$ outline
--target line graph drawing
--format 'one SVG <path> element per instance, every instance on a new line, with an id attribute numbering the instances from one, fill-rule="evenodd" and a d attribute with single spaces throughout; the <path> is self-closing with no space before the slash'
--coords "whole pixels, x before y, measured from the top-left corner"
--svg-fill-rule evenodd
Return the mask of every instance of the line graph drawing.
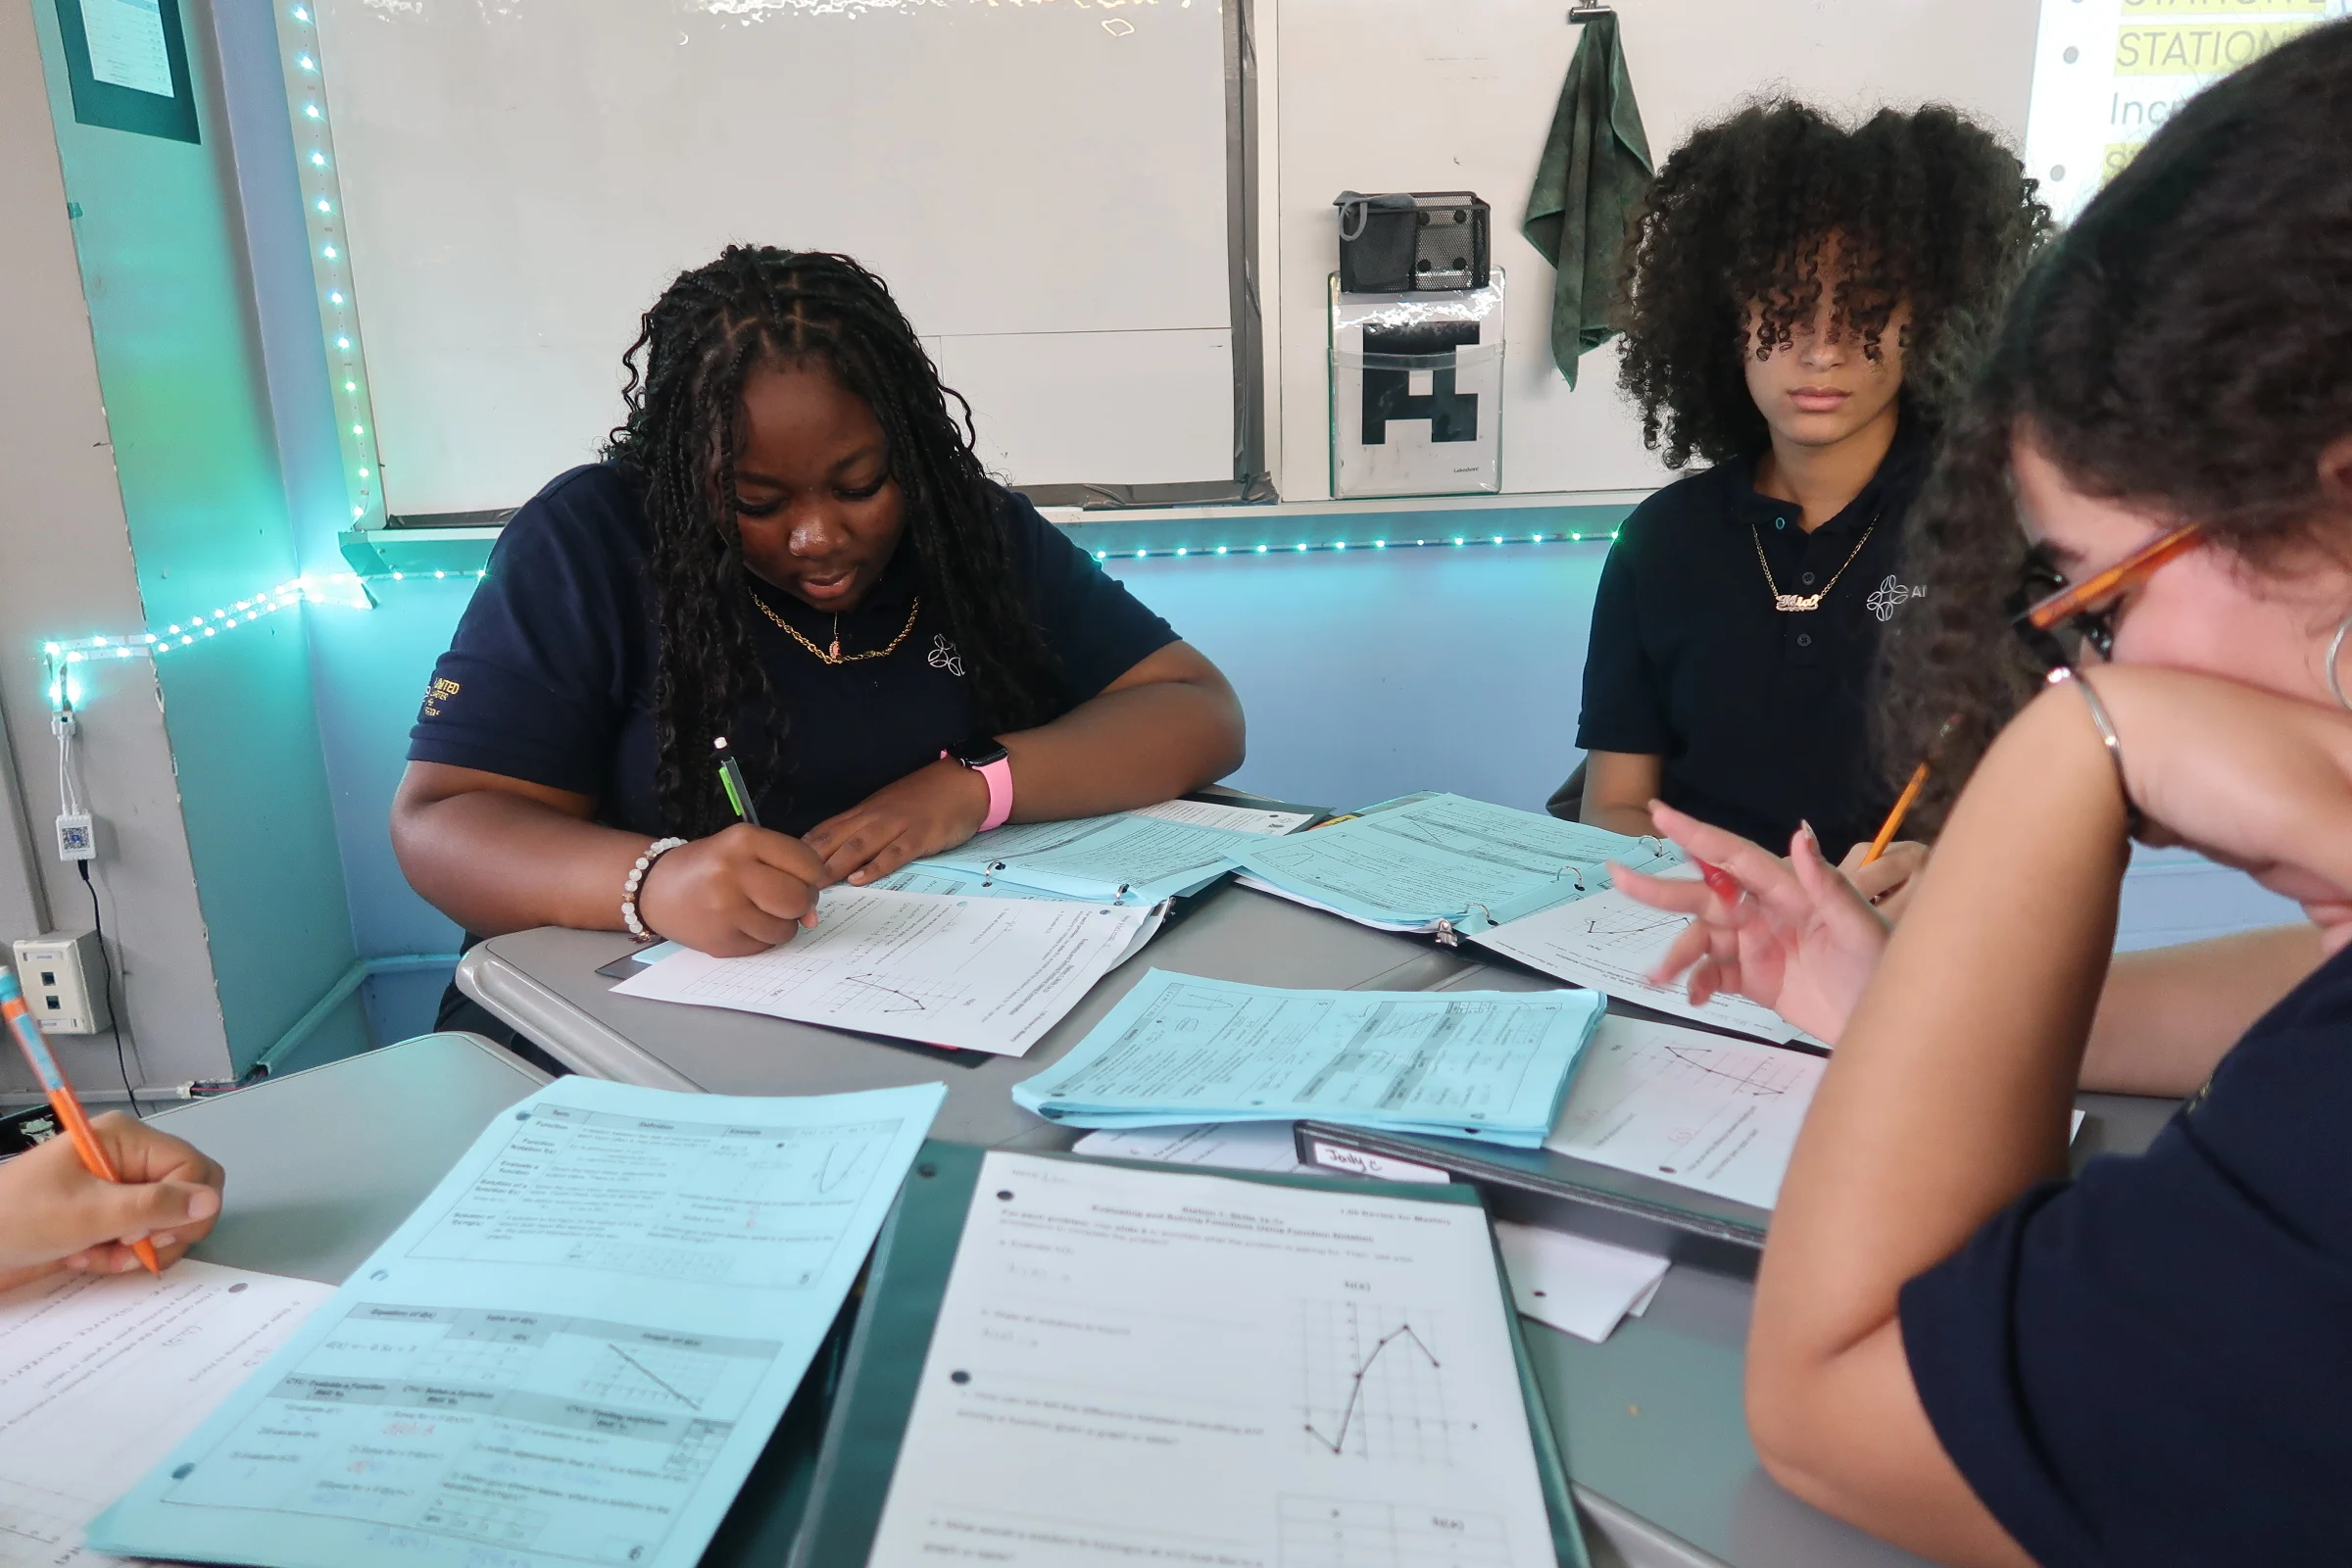
<path id="1" fill-rule="evenodd" d="M 827 1144 L 816 1180 L 818 1193 L 829 1195 L 861 1171 L 867 1154 L 874 1151 L 871 1143 L 863 1140 L 846 1144 L 838 1142 Z"/>
<path id="2" fill-rule="evenodd" d="M 700 1400 L 690 1397 L 645 1365 L 635 1356 L 615 1345 L 608 1347 L 612 1352 L 629 1367 L 641 1375 L 644 1380 L 689 1408 L 699 1411 L 702 1406 Z"/>
<path id="3" fill-rule="evenodd" d="M 1726 1080 L 1732 1087 L 1730 1093 L 1757 1098 L 1778 1098 L 1789 1093 L 1792 1087 L 1809 1087 L 1800 1080 L 1792 1081 L 1787 1073 L 1776 1070 L 1776 1063 L 1751 1061 L 1740 1062 L 1733 1071 L 1714 1064 L 1728 1058 L 1738 1062 L 1739 1058 L 1726 1052 L 1712 1049 L 1667 1046 L 1665 1054 L 1679 1064 L 1702 1076 Z"/>
<path id="4" fill-rule="evenodd" d="M 659 1410 L 703 1412 L 721 1375 L 727 1369 L 726 1358 L 693 1351 L 667 1350 L 642 1344 L 628 1345 L 606 1339 L 595 1348 L 602 1352 L 576 1386 L 581 1396 Z"/>
<path id="5" fill-rule="evenodd" d="M 1637 906 L 1629 908 L 1611 908 L 1586 918 L 1583 922 L 1586 934 L 1603 945 L 1630 944 L 1630 939 L 1652 938 L 1679 932 L 1690 923 L 1690 916 Z"/>
<path id="6" fill-rule="evenodd" d="M 920 1012 L 929 1010 L 927 1004 L 912 989 L 887 984 L 870 974 L 847 974 L 842 977 L 842 984 L 865 993 L 864 999 L 879 1011 L 887 1013 Z"/>
<path id="7" fill-rule="evenodd" d="M 1311 1300 L 1302 1303 L 1303 1374 L 1300 1427 L 1312 1450 L 1329 1456 L 1450 1464 L 1449 1421 L 1446 1413 L 1442 1338 L 1428 1312 L 1345 1301 Z"/>

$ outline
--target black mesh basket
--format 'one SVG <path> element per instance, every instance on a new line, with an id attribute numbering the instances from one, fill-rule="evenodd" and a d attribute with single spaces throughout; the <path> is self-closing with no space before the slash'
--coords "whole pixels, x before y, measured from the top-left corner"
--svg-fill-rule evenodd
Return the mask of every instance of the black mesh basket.
<path id="1" fill-rule="evenodd" d="M 1491 217 L 1489 205 L 1470 192 L 1361 194 L 1349 191 L 1335 199 L 1340 224 L 1340 272 L 1344 293 L 1395 293 L 1484 288 L 1489 284 Z"/>

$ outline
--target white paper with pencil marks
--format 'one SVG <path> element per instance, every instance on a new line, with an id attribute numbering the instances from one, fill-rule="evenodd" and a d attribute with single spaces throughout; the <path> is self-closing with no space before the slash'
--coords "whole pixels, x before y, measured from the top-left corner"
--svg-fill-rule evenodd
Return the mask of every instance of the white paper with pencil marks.
<path id="1" fill-rule="evenodd" d="M 1555 1560 L 1493 1250 L 1482 1208 L 995 1152 L 983 1165 L 872 1554 L 873 1568 L 978 1559 L 1043 1568 L 1119 1561 L 1332 1568 L 1377 1563 L 1536 1568 Z"/>
<path id="2" fill-rule="evenodd" d="M 818 926 L 764 954 L 728 959 L 682 950 L 615 987 L 619 995 L 741 1010 L 959 1049 L 1019 1055 L 1064 1016 L 1098 979 L 1147 940 L 1160 919 L 1152 909 L 1082 904 L 844 888 L 825 890 Z"/>

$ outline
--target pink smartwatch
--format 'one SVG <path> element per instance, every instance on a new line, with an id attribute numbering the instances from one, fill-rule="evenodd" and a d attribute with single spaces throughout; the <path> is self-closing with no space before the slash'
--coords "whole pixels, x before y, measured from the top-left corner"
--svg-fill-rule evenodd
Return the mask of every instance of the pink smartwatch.
<path id="1" fill-rule="evenodd" d="M 940 752 L 941 760 L 952 760 L 979 773 L 988 788 L 989 808 L 979 829 L 984 832 L 1001 826 L 1008 820 L 1013 805 L 1012 777 L 1008 751 L 995 736 L 982 732 Z"/>

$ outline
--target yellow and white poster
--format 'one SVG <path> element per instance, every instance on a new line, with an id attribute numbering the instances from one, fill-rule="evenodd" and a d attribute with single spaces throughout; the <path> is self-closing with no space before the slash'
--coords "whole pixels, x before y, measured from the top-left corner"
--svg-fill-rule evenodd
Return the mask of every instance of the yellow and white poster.
<path id="1" fill-rule="evenodd" d="M 2027 133 L 2027 168 L 2060 220 L 2071 219 L 2180 105 L 2202 88 L 2321 22 L 2352 13 L 2352 0 L 2042 0 Z"/>

